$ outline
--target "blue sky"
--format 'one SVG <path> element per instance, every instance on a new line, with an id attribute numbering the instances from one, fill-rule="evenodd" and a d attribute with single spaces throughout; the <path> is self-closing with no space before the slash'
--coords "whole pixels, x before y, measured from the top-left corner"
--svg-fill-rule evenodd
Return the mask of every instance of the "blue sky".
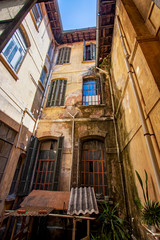
<path id="1" fill-rule="evenodd" d="M 95 27 L 96 25 L 96 0 L 58 0 L 58 3 L 60 11 L 63 29 L 64 30 L 77 29 L 82 28 Z"/>

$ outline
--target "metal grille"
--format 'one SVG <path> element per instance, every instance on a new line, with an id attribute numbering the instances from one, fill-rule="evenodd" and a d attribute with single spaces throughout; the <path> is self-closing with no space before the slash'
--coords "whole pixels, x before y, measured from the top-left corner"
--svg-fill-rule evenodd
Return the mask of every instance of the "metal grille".
<path id="1" fill-rule="evenodd" d="M 106 173 L 104 158 L 104 151 L 101 149 L 83 149 L 82 154 L 82 159 L 81 178 L 81 186 L 90 186 L 94 187 L 96 193 L 103 193 L 103 195 L 105 195 L 107 191 L 107 181 L 105 171 Z"/>
<path id="2" fill-rule="evenodd" d="M 45 141 L 45 142 L 41 144 L 41 148 L 39 154 L 37 168 L 35 180 L 34 189 L 47 190 L 53 190 L 53 178 L 55 165 L 56 153 L 57 141 L 53 140 L 49 140 L 51 141 Z"/>
<path id="3" fill-rule="evenodd" d="M 85 79 L 87 80 L 83 80 L 83 105 L 96 105 L 101 104 L 100 87 L 98 78 L 97 80 L 95 79 Z"/>

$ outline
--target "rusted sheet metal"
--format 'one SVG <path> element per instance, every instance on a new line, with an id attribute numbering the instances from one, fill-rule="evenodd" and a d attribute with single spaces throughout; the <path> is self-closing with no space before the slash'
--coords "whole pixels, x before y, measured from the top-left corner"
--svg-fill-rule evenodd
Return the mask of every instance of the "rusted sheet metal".
<path id="1" fill-rule="evenodd" d="M 9 215 L 16 217 L 23 216 L 47 216 L 51 211 L 52 213 L 53 208 L 41 207 L 23 207 L 21 208 L 9 213 Z"/>
<path id="2" fill-rule="evenodd" d="M 51 208 L 55 210 L 67 210 L 68 208 L 69 199 L 70 195 L 70 192 L 60 191 L 53 191 L 37 190 L 33 190 L 24 200 L 21 204 L 21 207 L 38 207 L 47 208 Z"/>
<path id="3" fill-rule="evenodd" d="M 74 214 L 76 215 L 83 214 L 83 215 L 87 214 L 91 214 L 93 213 L 98 214 L 99 212 L 95 195 L 94 188 L 92 187 L 81 187 L 79 188 L 73 188 L 71 189 L 71 193 L 69 203 L 67 214 L 74 215 Z"/>

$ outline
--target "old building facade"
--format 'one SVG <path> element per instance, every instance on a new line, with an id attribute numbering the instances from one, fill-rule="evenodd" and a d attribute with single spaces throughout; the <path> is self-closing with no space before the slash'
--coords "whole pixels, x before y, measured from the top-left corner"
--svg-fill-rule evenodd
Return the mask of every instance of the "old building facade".
<path id="1" fill-rule="evenodd" d="M 38 3 L 33 6 L 27 4 L 26 11 L 32 8 L 3 49 L 0 55 L 0 79 L 1 83 L 0 96 L 1 100 L 0 119 L 1 164 L 0 169 L 0 210 L 2 215 L 1 236 L 5 239 L 15 236 L 17 232 L 12 216 L 6 215 L 5 210 L 13 210 L 19 207 L 19 203 L 33 190 L 69 192 L 72 187 L 94 186 L 96 197 L 102 199 L 111 199 L 115 203 L 119 203 L 119 213 L 130 222 L 132 238 L 143 239 L 152 239 L 141 224 L 139 209 L 136 202 L 140 200 L 144 202 L 142 191 L 135 173 L 137 170 L 145 182 L 145 169 L 148 174 L 150 200 L 160 201 L 160 157 L 159 153 L 160 135 L 160 121 L 159 116 L 160 102 L 159 85 L 160 48 L 159 41 L 160 15 L 159 2 L 149 0 L 145 1 L 137 0 L 97 1 L 97 30 L 93 28 L 68 31 L 63 32 L 56 0 L 52 0 L 45 3 Z M 56 226 L 56 222 L 49 220 L 45 226 Z M 55 230 L 50 231 L 50 238 L 54 238 Z M 37 236 L 42 235 L 41 231 L 34 228 L 34 233 L 38 231 Z"/>

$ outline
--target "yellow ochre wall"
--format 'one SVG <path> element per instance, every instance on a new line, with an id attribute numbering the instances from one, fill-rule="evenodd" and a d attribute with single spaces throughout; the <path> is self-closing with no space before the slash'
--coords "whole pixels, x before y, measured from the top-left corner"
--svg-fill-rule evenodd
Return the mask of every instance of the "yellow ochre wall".
<path id="1" fill-rule="evenodd" d="M 160 75 L 160 42 L 159 38 L 160 20 L 160 9 L 150 0 L 145 1 L 141 0 L 118 0 L 116 4 L 116 13 L 119 17 L 124 38 L 125 44 L 127 46 L 127 50 L 130 56 L 129 61 L 132 67 L 133 76 L 148 127 L 150 134 L 154 134 L 151 137 L 159 168 L 160 168 L 160 157 L 159 153 L 160 143 Z M 149 195 L 152 200 L 160 200 L 156 182 L 151 162 L 142 127 L 135 99 L 130 81 L 128 75 L 124 59 L 125 57 L 123 50 L 117 25 L 117 17 L 115 17 L 115 22 L 111 55 L 112 67 L 111 71 L 112 77 L 112 82 L 114 90 L 114 96 L 116 107 L 116 115 L 119 134 L 120 146 L 125 173 L 130 214 L 134 222 L 136 218 L 136 205 L 135 203 L 138 195 L 143 204 L 144 200 L 141 188 L 135 173 L 136 169 L 145 182 L 145 170 L 147 171 L 149 179 Z"/>

